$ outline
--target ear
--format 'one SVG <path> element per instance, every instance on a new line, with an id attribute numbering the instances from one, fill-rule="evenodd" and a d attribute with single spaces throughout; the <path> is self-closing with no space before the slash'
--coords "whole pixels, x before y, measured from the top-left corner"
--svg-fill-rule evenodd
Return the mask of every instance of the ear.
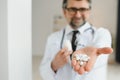
<path id="1" fill-rule="evenodd" d="M 64 16 L 66 16 L 66 10 L 64 8 L 63 11 Z"/>

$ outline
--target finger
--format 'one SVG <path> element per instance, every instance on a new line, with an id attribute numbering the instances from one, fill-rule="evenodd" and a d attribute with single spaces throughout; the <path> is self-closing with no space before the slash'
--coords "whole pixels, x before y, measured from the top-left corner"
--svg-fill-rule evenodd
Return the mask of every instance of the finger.
<path id="1" fill-rule="evenodd" d="M 80 67 L 78 73 L 81 75 L 85 73 L 84 67 Z"/>
<path id="2" fill-rule="evenodd" d="M 77 62 L 75 61 L 77 60 L 73 59 L 72 60 L 71 64 L 72 62 L 72 66 L 75 66 Z"/>
<path id="3" fill-rule="evenodd" d="M 60 50 L 59 53 L 60 55 L 61 53 L 61 55 L 65 53 L 66 50 L 67 52 L 67 48 L 64 48 Z"/>
<path id="4" fill-rule="evenodd" d="M 77 73 L 79 71 L 80 67 L 79 63 L 77 62 L 75 66 L 74 65 L 74 69 Z"/>
<path id="5" fill-rule="evenodd" d="M 69 56 L 68 56 L 64 58 L 63 59 L 66 64 L 67 63 L 69 59 Z"/>
<path id="6" fill-rule="evenodd" d="M 69 54 L 72 54 L 72 51 L 65 51 L 63 55 L 62 53 L 63 57 L 67 57 L 71 55 Z"/>
<path id="7" fill-rule="evenodd" d="M 61 57 L 63 58 L 64 62 L 68 62 L 69 58 L 70 58 L 70 54 L 73 52 L 70 51 L 65 51 L 64 54 L 63 53 Z"/>
<path id="8" fill-rule="evenodd" d="M 105 47 L 103 48 L 99 48 L 98 50 L 98 54 L 109 54 L 113 52 L 113 49 L 109 47 Z"/>
<path id="9" fill-rule="evenodd" d="M 97 58 L 97 56 L 93 56 L 95 55 L 91 56 L 89 60 L 86 64 L 85 67 L 85 71 L 89 72 L 93 67 L 93 65 L 94 65 Z"/>

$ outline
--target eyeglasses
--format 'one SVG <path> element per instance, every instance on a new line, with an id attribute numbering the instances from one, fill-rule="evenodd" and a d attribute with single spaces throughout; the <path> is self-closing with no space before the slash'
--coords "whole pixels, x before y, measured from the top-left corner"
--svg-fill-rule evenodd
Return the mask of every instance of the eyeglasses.
<path id="1" fill-rule="evenodd" d="M 79 13 L 84 13 L 90 10 L 90 8 L 80 8 L 78 9 L 73 7 L 71 8 L 66 8 L 66 11 L 67 9 L 70 13 L 71 14 L 76 14 L 77 11 L 81 12 Z"/>

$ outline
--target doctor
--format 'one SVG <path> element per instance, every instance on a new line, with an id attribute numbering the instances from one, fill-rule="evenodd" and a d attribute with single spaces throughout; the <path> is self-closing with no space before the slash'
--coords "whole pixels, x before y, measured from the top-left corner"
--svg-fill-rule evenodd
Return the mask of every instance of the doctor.
<path id="1" fill-rule="evenodd" d="M 87 21 L 90 15 L 91 9 L 91 0 L 63 0 L 63 9 L 64 15 L 68 23 L 68 25 L 63 29 L 50 35 L 48 38 L 47 42 L 44 56 L 40 66 L 40 72 L 43 79 L 44 80 L 106 80 L 106 71 L 108 56 L 111 52 L 112 54 L 111 41 L 111 36 L 108 30 L 104 28 L 98 28 L 98 29 L 93 26 Z M 87 55 L 89 58 L 89 60 L 82 63 L 82 65 L 79 64 L 81 63 L 74 58 L 73 58 L 76 54 L 78 55 L 83 54 Z M 69 51 L 68 48 L 64 47 L 65 42 L 66 40 L 70 40 L 72 45 L 72 51 Z M 71 55 L 73 56 L 71 59 Z"/>

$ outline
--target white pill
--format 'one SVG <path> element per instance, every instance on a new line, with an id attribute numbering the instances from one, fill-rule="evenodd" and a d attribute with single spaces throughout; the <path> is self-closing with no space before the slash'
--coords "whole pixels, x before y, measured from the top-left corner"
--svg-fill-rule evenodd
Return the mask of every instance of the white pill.
<path id="1" fill-rule="evenodd" d="M 86 62 L 90 59 L 87 58 L 84 58 L 83 61 Z"/>
<path id="2" fill-rule="evenodd" d="M 80 66 L 81 66 L 85 63 L 83 61 L 80 61 Z"/>
<path id="3" fill-rule="evenodd" d="M 84 61 L 85 62 L 89 60 L 90 58 L 85 54 L 80 54 L 79 57 L 80 57 L 80 61 Z"/>
<path id="4" fill-rule="evenodd" d="M 81 62 L 84 58 L 84 54 L 79 54 L 79 55 Z"/>
<path id="5" fill-rule="evenodd" d="M 65 40 L 64 47 L 68 48 L 68 51 L 72 51 L 72 48 L 70 40 Z"/>
<path id="6" fill-rule="evenodd" d="M 80 60 L 80 57 L 78 56 L 76 56 L 76 60 Z"/>
<path id="7" fill-rule="evenodd" d="M 88 57 L 85 53 L 84 55 L 84 58 Z"/>

